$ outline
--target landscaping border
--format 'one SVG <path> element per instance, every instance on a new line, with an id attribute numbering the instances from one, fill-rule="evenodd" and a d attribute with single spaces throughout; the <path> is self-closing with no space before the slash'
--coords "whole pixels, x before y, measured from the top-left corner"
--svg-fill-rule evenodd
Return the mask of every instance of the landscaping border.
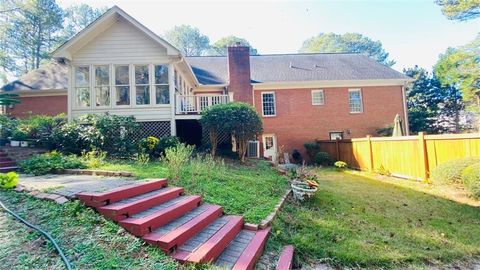
<path id="1" fill-rule="evenodd" d="M 131 172 L 125 171 L 110 171 L 102 170 L 82 169 L 63 169 L 57 171 L 57 174 L 65 174 L 82 175 L 103 176 L 108 176 L 127 177 L 132 177 L 135 175 Z"/>

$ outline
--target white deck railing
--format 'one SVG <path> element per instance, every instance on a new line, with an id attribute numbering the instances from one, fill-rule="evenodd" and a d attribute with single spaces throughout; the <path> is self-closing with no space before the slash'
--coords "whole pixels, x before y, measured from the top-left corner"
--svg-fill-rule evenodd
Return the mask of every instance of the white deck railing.
<path id="1" fill-rule="evenodd" d="M 229 101 L 228 95 L 176 95 L 176 114 L 198 114 L 204 109 L 210 106 L 218 104 L 223 104 Z"/>

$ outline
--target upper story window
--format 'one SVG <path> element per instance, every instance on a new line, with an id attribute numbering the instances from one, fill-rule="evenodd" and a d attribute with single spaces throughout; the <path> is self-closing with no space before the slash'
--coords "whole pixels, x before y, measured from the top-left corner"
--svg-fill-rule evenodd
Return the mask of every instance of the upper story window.
<path id="1" fill-rule="evenodd" d="M 130 78 L 129 80 L 130 72 L 129 65 L 119 65 L 115 66 L 115 104 L 118 106 L 126 105 L 130 105 Z"/>
<path id="2" fill-rule="evenodd" d="M 90 107 L 91 103 L 90 94 L 90 70 L 88 66 L 80 66 L 75 68 L 75 107 Z"/>
<path id="3" fill-rule="evenodd" d="M 100 106 L 98 107 L 106 106 L 110 106 L 110 87 L 109 70 L 109 66 L 107 65 L 103 65 L 101 66 L 95 66 L 95 106 Z"/>
<path id="4" fill-rule="evenodd" d="M 135 98 L 136 101 L 136 105 L 145 105 L 150 104 L 150 91 L 149 74 L 149 70 L 148 65 L 136 65 L 135 68 L 135 86 L 136 92 L 135 90 L 136 95 Z"/>
<path id="5" fill-rule="evenodd" d="M 349 109 L 350 113 L 362 113 L 363 111 L 363 106 L 361 89 L 349 89 Z"/>
<path id="6" fill-rule="evenodd" d="M 169 104 L 170 102 L 169 89 L 169 85 L 168 66 L 164 65 L 156 65 L 155 67 L 154 65 L 155 81 L 155 90 L 156 104 Z"/>
<path id="7" fill-rule="evenodd" d="M 275 116 L 276 114 L 275 94 L 274 92 L 266 92 L 262 93 L 262 112 L 263 116 Z"/>
<path id="8" fill-rule="evenodd" d="M 312 105 L 324 105 L 324 91 L 322 90 L 313 90 L 311 91 L 312 101 Z"/>

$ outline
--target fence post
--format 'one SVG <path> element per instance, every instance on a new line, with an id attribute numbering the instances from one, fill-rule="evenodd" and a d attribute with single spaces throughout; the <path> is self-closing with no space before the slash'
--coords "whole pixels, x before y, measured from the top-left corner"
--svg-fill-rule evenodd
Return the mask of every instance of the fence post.
<path id="1" fill-rule="evenodd" d="M 427 150 L 426 141 L 424 136 L 424 132 L 419 132 L 418 135 L 419 150 L 420 156 L 420 160 L 422 163 L 423 168 L 422 175 L 422 180 L 424 181 L 428 181 L 429 175 L 428 155 Z"/>
<path id="2" fill-rule="evenodd" d="M 372 148 L 371 135 L 367 135 L 368 148 L 369 154 L 368 156 L 369 160 L 369 168 L 373 173 L 374 169 L 373 154 Z"/>
<path id="3" fill-rule="evenodd" d="M 336 143 L 336 159 L 337 161 L 341 160 L 340 157 L 340 153 L 339 140 L 341 140 L 337 137 L 335 141 Z"/>

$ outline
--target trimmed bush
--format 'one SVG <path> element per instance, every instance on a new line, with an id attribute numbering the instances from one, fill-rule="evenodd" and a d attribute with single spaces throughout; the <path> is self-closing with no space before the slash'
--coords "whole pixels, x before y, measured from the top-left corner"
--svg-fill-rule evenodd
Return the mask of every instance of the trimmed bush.
<path id="1" fill-rule="evenodd" d="M 20 170 L 25 173 L 30 174 L 38 175 L 42 175 L 55 172 L 62 169 L 77 169 L 86 168 L 86 166 L 82 160 L 82 159 L 74 155 L 65 156 L 58 152 L 54 151 L 54 152 L 47 153 L 39 155 L 33 155 L 30 159 L 22 161 L 19 164 Z"/>
<path id="2" fill-rule="evenodd" d="M 320 146 L 318 143 L 314 142 L 308 142 L 304 144 L 304 146 L 305 148 L 310 161 L 310 162 L 314 161 L 315 157 L 318 152 L 320 152 Z"/>
<path id="3" fill-rule="evenodd" d="M 441 164 L 434 168 L 431 172 L 431 178 L 434 182 L 443 184 L 462 183 L 462 171 L 473 164 L 480 163 L 480 158 L 476 157 L 472 157 L 468 158 L 464 158 L 455 160 L 448 161 Z"/>
<path id="4" fill-rule="evenodd" d="M 474 197 L 477 199 L 480 199 L 480 163 L 478 163 L 465 168 L 462 172 L 462 181 L 466 187 L 472 195 Z"/>
<path id="5" fill-rule="evenodd" d="M 7 189 L 9 189 L 14 187 L 18 184 L 19 180 L 19 177 L 17 173 L 13 172 L 10 172 L 5 174 L 1 173 L 0 174 L 0 188 Z"/>
<path id="6" fill-rule="evenodd" d="M 315 156 L 314 160 L 315 164 L 320 165 L 330 165 L 331 161 L 330 155 L 326 152 L 318 152 Z"/>

